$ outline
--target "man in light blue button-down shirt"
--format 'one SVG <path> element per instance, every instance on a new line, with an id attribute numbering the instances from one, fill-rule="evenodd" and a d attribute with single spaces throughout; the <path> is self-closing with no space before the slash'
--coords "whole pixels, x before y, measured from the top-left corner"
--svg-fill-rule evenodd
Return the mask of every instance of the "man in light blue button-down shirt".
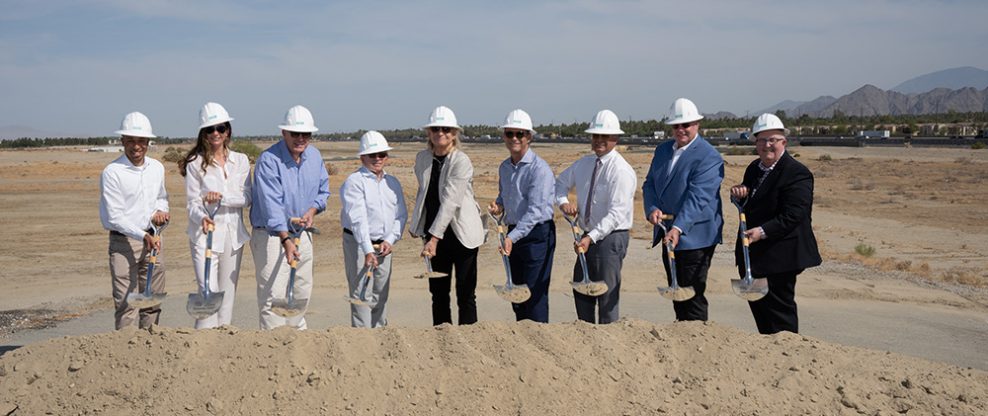
<path id="1" fill-rule="evenodd" d="M 502 128 L 502 137 L 511 156 L 499 166 L 499 195 L 489 209 L 495 216 L 504 211 L 504 219 L 509 229 L 504 245 L 504 251 L 509 257 L 513 284 L 528 284 L 532 296 L 524 303 L 512 304 L 517 320 L 528 319 L 539 322 L 548 322 L 548 292 L 556 235 L 553 219 L 554 175 L 548 164 L 530 149 L 533 132 L 530 116 L 521 109 L 509 113 Z"/>
<path id="2" fill-rule="evenodd" d="M 326 209 L 326 201 L 330 194 L 328 173 L 319 151 L 309 144 L 313 132 L 317 131 L 310 112 L 303 106 L 294 106 L 287 112 L 285 123 L 280 126 L 283 138 L 262 153 L 256 163 L 253 181 L 250 219 L 254 228 L 251 243 L 256 272 L 260 327 L 266 329 L 287 325 L 300 329 L 307 328 L 303 313 L 287 319 L 271 312 L 271 303 L 274 298 L 284 298 L 290 270 L 288 261 L 298 260 L 294 292 L 295 299 L 309 299 L 312 286 L 312 236 L 310 232 L 303 232 L 298 247 L 289 236 L 289 218 L 301 218 L 300 226 L 309 229 L 313 224 L 314 216 Z"/>

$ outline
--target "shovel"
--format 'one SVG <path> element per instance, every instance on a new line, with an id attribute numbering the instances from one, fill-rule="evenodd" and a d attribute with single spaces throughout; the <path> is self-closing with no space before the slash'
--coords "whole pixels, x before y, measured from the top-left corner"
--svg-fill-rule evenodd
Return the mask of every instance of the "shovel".
<path id="1" fill-rule="evenodd" d="M 731 283 L 733 291 L 737 296 L 749 301 L 757 301 L 769 293 L 767 278 L 752 279 L 751 266 L 749 254 L 749 246 L 750 242 L 746 234 L 747 229 L 746 222 L 746 216 L 743 210 L 743 206 L 738 199 L 732 197 L 730 201 L 738 208 L 740 220 L 739 231 L 739 236 L 742 241 L 742 246 L 745 269 L 745 277 L 741 279 L 731 279 Z"/>
<path id="2" fill-rule="evenodd" d="M 157 248 L 152 248 L 149 254 L 147 266 L 147 274 L 144 292 L 137 292 L 127 293 L 126 302 L 130 305 L 139 309 L 151 308 L 160 305 L 166 296 L 166 293 L 152 293 L 152 279 L 154 268 L 156 264 Z M 152 222 L 151 227 L 152 236 L 156 241 L 160 240 L 160 233 L 168 224 L 167 222 L 159 227 Z"/>
<path id="3" fill-rule="evenodd" d="M 583 278 L 580 282 L 571 282 L 573 290 L 579 293 L 589 296 L 599 296 L 607 292 L 608 288 L 607 284 L 603 282 L 590 281 L 584 248 L 580 247 L 578 254 L 578 258 L 582 268 Z M 577 224 L 577 216 L 570 217 L 564 213 L 564 217 L 571 226 L 572 233 L 575 240 L 578 244 L 582 237 L 582 231 Z"/>
<path id="4" fill-rule="evenodd" d="M 490 213 L 487 214 L 495 221 L 499 240 L 499 246 L 506 276 L 506 283 L 503 285 L 493 285 L 498 295 L 505 300 L 517 304 L 527 301 L 531 296 L 531 292 L 527 284 L 513 285 L 509 257 L 508 255 L 503 254 L 504 244 L 506 236 L 507 228 L 503 223 L 504 217 L 504 211 L 500 215 L 496 216 Z"/>
<path id="5" fill-rule="evenodd" d="M 412 276 L 417 279 L 430 278 L 439 278 L 448 276 L 448 273 L 434 271 L 431 264 L 431 257 L 422 256 L 425 266 L 425 273 L 419 274 Z"/>
<path id="6" fill-rule="evenodd" d="M 210 292 L 210 278 L 212 250 L 211 251 L 213 234 L 215 226 L 211 223 L 208 228 L 206 243 L 204 267 L 204 284 L 198 293 L 193 293 L 189 294 L 186 308 L 188 313 L 195 318 L 199 320 L 204 319 L 218 312 L 222 304 L 225 292 Z M 209 219 L 213 220 L 221 205 L 217 201 L 215 209 L 210 210 L 208 205 L 204 204 Z"/>
<path id="7" fill-rule="evenodd" d="M 366 272 L 355 290 L 356 291 L 345 299 L 354 305 L 367 305 L 370 300 L 368 292 L 368 287 L 373 278 L 373 272 L 376 267 L 368 267 Z M 373 247 L 377 256 L 380 257 L 380 245 L 375 244 Z"/>
<path id="8" fill-rule="evenodd" d="M 659 286 L 657 289 L 664 298 L 674 301 L 684 301 L 695 297 L 695 290 L 691 287 L 680 287 L 678 284 L 677 273 L 675 261 L 675 253 L 671 241 L 665 244 L 669 261 L 670 279 L 671 284 L 667 287 Z M 674 216 L 670 214 L 661 216 L 662 217 L 657 225 L 663 229 L 665 235 L 669 231 L 662 221 L 672 220 Z"/>
<path id="9" fill-rule="evenodd" d="M 305 311 L 309 299 L 296 299 L 294 296 L 294 286 L 297 269 L 298 259 L 293 259 L 289 261 L 290 271 L 289 280 L 287 285 L 285 298 L 276 298 L 272 300 L 271 311 L 275 314 L 285 318 L 289 318 L 297 316 Z M 299 226 L 300 218 L 291 218 L 289 222 L 289 232 L 294 241 L 296 248 L 300 243 L 300 235 L 305 229 Z"/>

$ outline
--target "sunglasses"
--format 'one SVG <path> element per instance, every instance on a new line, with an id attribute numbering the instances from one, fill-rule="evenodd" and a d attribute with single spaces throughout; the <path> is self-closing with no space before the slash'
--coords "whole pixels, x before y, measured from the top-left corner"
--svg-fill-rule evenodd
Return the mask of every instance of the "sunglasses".
<path id="1" fill-rule="evenodd" d="M 505 138 L 513 139 L 514 138 L 521 139 L 526 137 L 528 133 L 523 131 L 504 131 L 503 134 Z"/>
<path id="2" fill-rule="evenodd" d="M 290 131 L 289 133 L 291 137 L 296 138 L 307 138 L 305 139 L 311 138 L 312 134 L 311 132 L 296 132 Z"/>
<path id="3" fill-rule="evenodd" d="M 221 124 L 219 125 L 209 126 L 202 129 L 205 134 L 212 134 L 214 131 L 224 135 L 228 130 L 227 126 L 225 124 Z"/>
<path id="4" fill-rule="evenodd" d="M 378 152 L 380 153 L 367 154 L 363 156 L 366 156 L 372 159 L 383 159 L 388 157 L 389 156 L 387 152 Z"/>
<path id="5" fill-rule="evenodd" d="M 689 123 L 673 124 L 672 127 L 674 129 L 678 129 L 682 128 L 683 129 L 687 129 L 695 125 L 695 122 L 691 122 Z"/>
<path id="6" fill-rule="evenodd" d="M 449 133 L 454 129 L 450 127 L 445 127 L 433 126 L 428 129 L 432 132 L 435 133 L 441 132 L 440 131 L 444 133 Z"/>

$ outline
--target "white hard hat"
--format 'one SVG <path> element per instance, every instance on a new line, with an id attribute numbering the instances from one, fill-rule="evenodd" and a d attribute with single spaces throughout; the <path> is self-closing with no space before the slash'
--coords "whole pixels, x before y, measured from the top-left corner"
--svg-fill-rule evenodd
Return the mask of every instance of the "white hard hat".
<path id="1" fill-rule="evenodd" d="M 381 133 L 372 130 L 365 133 L 361 136 L 358 156 L 362 155 L 371 154 L 388 151 L 392 149 L 389 145 L 385 137 Z"/>
<path id="2" fill-rule="evenodd" d="M 684 98 L 677 98 L 670 108 L 668 117 L 664 124 L 669 125 L 674 125 L 678 124 L 689 123 L 703 119 L 696 106 L 691 100 Z"/>
<path id="3" fill-rule="evenodd" d="M 429 119 L 429 123 L 423 126 L 424 128 L 433 127 L 451 127 L 462 131 L 462 128 L 457 124 L 457 120 L 455 114 L 450 108 L 443 106 L 439 106 L 434 109 L 430 115 Z"/>
<path id="4" fill-rule="evenodd" d="M 292 107 L 286 112 L 283 124 L 278 126 L 279 129 L 293 132 L 310 133 L 318 131 L 318 129 L 314 124 L 313 116 L 305 106 L 297 105 Z"/>
<path id="5" fill-rule="evenodd" d="M 515 109 L 507 114 L 504 125 L 500 126 L 502 130 L 509 128 L 532 131 L 534 133 L 532 122 L 531 118 L 528 113 L 520 109 Z"/>
<path id="6" fill-rule="evenodd" d="M 605 109 L 598 112 L 591 121 L 585 133 L 607 135 L 619 135 L 624 133 L 620 128 L 619 120 L 616 114 L 610 110 Z"/>
<path id="7" fill-rule="evenodd" d="M 199 113 L 200 123 L 199 129 L 228 122 L 234 120 L 228 113 L 222 105 L 212 102 L 207 102 L 202 108 Z"/>
<path id="8" fill-rule="evenodd" d="M 147 138 L 156 138 L 152 131 L 152 127 L 148 118 L 143 113 L 137 112 L 131 112 L 126 115 L 122 121 L 120 129 L 114 132 L 117 134 L 124 136 L 129 136 Z"/>
<path id="9" fill-rule="evenodd" d="M 769 113 L 764 113 L 756 119 L 752 127 L 752 136 L 756 135 L 760 132 L 768 130 L 781 130 L 785 133 L 785 128 L 781 120 L 776 115 Z"/>

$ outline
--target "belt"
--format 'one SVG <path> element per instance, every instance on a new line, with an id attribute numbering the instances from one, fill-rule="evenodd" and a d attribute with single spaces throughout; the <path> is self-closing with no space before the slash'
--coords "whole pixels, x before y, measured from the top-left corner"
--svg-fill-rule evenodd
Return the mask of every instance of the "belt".
<path id="1" fill-rule="evenodd" d="M 111 230 L 110 233 L 110 235 L 114 236 L 127 237 L 126 235 L 115 230 Z M 147 233 L 151 233 L 152 229 L 148 228 L 150 229 L 143 230 Z"/>
<path id="2" fill-rule="evenodd" d="M 354 233 L 350 230 L 346 228 L 343 228 L 343 233 L 353 236 L 354 236 Z M 383 239 L 379 239 L 377 240 L 372 240 L 372 244 L 380 244 L 384 242 L 384 240 Z"/>

